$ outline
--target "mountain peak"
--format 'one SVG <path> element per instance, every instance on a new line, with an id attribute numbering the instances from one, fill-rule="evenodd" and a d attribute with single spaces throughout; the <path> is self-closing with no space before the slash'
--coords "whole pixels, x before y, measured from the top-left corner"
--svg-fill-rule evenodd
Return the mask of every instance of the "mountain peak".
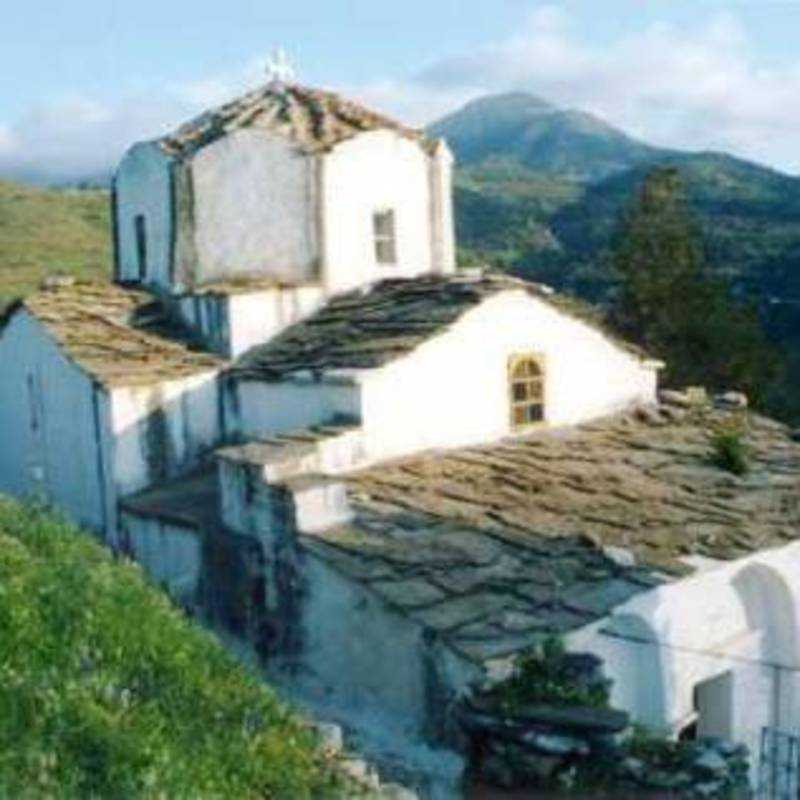
<path id="1" fill-rule="evenodd" d="M 477 165 L 496 158 L 516 162 L 529 169 L 546 173 L 554 172 L 581 181 L 595 181 L 653 158 L 659 151 L 630 137 L 597 117 L 581 111 L 563 109 L 532 94 L 517 91 L 478 98 L 430 126 L 429 133 L 447 139 L 461 165 Z"/>
<path id="2" fill-rule="evenodd" d="M 468 112 L 491 113 L 499 110 L 505 113 L 539 114 L 557 112 L 558 108 L 553 104 L 533 94 L 522 91 L 513 91 L 489 95 L 476 98 L 466 104 L 461 111 L 455 114 Z"/>

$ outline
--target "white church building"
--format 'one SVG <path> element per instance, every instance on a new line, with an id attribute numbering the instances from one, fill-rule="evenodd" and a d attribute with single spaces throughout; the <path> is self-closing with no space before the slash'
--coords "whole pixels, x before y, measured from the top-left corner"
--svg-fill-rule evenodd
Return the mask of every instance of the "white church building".
<path id="1" fill-rule="evenodd" d="M 452 158 L 447 145 L 330 93 L 274 82 L 192 121 L 167 137 L 133 146 L 121 161 L 114 184 L 115 281 L 105 285 L 55 281 L 11 307 L 0 322 L 0 492 L 44 499 L 140 562 L 189 607 L 209 580 L 208 552 L 243 539 L 256 543 L 260 573 L 255 610 L 273 676 L 304 701 L 348 721 L 368 738 L 425 763 L 441 785 L 458 786 L 460 753 L 425 760 L 431 748 L 448 747 L 449 709 L 471 684 L 502 672 L 509 659 L 546 633 L 562 635 L 569 646 L 598 654 L 614 684 L 612 702 L 643 723 L 676 736 L 688 728 L 757 746 L 763 727 L 796 728 L 800 719 L 800 449 L 783 426 L 750 413 L 751 473 L 739 478 L 708 463 L 708 431 L 732 414 L 695 393 L 657 393 L 658 363 L 610 334 L 575 303 L 545 287 L 496 274 L 456 270 L 451 189 Z"/>

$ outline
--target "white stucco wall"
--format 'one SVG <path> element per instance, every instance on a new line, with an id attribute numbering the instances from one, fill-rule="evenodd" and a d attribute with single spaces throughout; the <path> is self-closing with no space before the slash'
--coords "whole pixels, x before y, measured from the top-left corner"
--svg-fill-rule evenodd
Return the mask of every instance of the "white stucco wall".
<path id="1" fill-rule="evenodd" d="M 125 281 L 139 281 L 139 261 L 135 225 L 136 215 L 144 215 L 146 228 L 147 270 L 146 283 L 165 287 L 169 285 L 173 210 L 170 171 L 170 160 L 155 142 L 143 142 L 133 146 L 123 158 L 116 173 L 118 254 L 119 260 L 119 277 Z"/>
<path id="2" fill-rule="evenodd" d="M 107 425 L 107 410 L 104 392 L 78 367 L 64 358 L 53 340 L 42 325 L 25 310 L 19 310 L 0 336 L 0 362 L 2 373 L 0 389 L 0 491 L 17 497 L 34 496 L 50 502 L 79 524 L 97 531 L 103 531 L 108 511 L 108 469 L 98 435 Z"/>
<path id="3" fill-rule="evenodd" d="M 543 356 L 545 365 L 545 413 L 548 426 L 570 425 L 618 410 L 636 401 L 654 402 L 656 391 L 656 371 L 612 343 L 595 328 L 563 314 L 545 302 L 514 289 L 495 296 L 468 313 L 445 333 L 428 341 L 407 356 L 385 366 L 362 374 L 362 417 L 368 451 L 373 460 L 433 447 L 448 447 L 494 440 L 510 433 L 508 361 L 511 356 L 530 352 Z"/>
<path id="4" fill-rule="evenodd" d="M 144 569 L 152 581 L 165 588 L 177 602 L 193 607 L 198 602 L 198 593 L 203 567 L 203 549 L 201 536 L 194 528 L 178 526 L 152 517 L 144 517 L 123 510 L 119 519 L 121 534 L 120 539 L 128 547 L 131 555 Z"/>
<path id="5" fill-rule="evenodd" d="M 323 256 L 323 274 L 327 291 L 335 293 L 384 278 L 413 276 L 432 270 L 431 195 L 429 177 L 429 158 L 418 144 L 392 131 L 380 130 L 365 133 L 340 144 L 323 157 L 323 177 L 322 210 L 324 217 Z M 394 265 L 378 265 L 375 253 L 373 226 L 373 213 L 394 208 L 398 263 Z"/>
<path id="6" fill-rule="evenodd" d="M 286 139 L 256 128 L 236 130 L 202 149 L 193 157 L 192 166 L 196 252 L 198 260 L 195 276 L 196 284 L 238 276 L 269 275 L 292 281 L 308 281 L 314 277 L 318 264 L 318 224 L 316 212 L 316 161 L 303 155 Z"/>
<path id="7" fill-rule="evenodd" d="M 290 325 L 310 315 L 321 306 L 325 298 L 321 284 L 295 287 L 276 287 L 262 291 L 232 294 L 203 293 L 185 295 L 177 300 L 176 306 L 181 317 L 188 326 L 198 332 L 212 349 L 228 358 L 235 358 L 254 346 L 265 342 L 277 335 Z"/>
<path id="8" fill-rule="evenodd" d="M 698 684 L 730 673 L 729 708 L 716 707 L 705 731 L 747 744 L 757 758 L 760 732 L 764 725 L 795 730 L 800 714 L 800 658 L 798 621 L 800 617 L 800 542 L 783 548 L 759 553 L 732 563 L 709 564 L 694 576 L 635 597 L 615 611 L 614 616 L 569 637 L 570 649 L 589 650 L 604 659 L 606 675 L 614 680 L 611 703 L 632 713 L 633 719 L 674 734 L 692 719 L 695 691 Z M 605 635 L 604 629 L 617 635 Z"/>
<path id="9" fill-rule="evenodd" d="M 116 387 L 110 392 L 110 407 L 113 442 L 113 464 L 115 484 L 121 496 L 135 492 L 168 477 L 182 473 L 196 466 L 201 458 L 219 443 L 221 414 L 217 372 L 208 371 L 185 378 L 147 386 Z"/>
<path id="10" fill-rule="evenodd" d="M 230 392 L 225 393 L 226 422 L 229 434 L 234 433 L 256 438 L 293 430 L 315 424 L 329 423 L 335 418 L 360 419 L 361 413 L 360 387 L 356 384 L 304 381 L 272 383 L 244 380 L 237 383 L 238 402 L 232 400 Z"/>
<path id="11" fill-rule="evenodd" d="M 457 798 L 464 758 L 442 746 L 433 727 L 454 693 L 465 689 L 482 671 L 426 637 L 422 626 L 396 611 L 362 585 L 345 576 L 301 545 L 297 550 L 292 514 L 286 515 L 284 494 L 248 476 L 248 466 L 220 461 L 220 480 L 223 516 L 228 530 L 258 539 L 262 544 L 267 572 L 266 593 L 267 615 L 277 617 L 292 630 L 292 646 L 269 654 L 272 683 L 283 686 L 319 714 L 332 718 L 358 731 L 367 751 L 403 764 L 426 787 L 426 798 Z M 296 578 L 279 577 L 278 557 L 295 565 Z"/>

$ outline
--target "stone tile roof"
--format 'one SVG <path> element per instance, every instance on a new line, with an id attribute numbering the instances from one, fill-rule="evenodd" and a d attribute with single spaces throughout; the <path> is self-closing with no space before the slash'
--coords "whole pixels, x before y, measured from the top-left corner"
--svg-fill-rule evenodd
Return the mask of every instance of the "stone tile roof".
<path id="1" fill-rule="evenodd" d="M 114 386 L 152 384 L 223 367 L 224 362 L 215 356 L 195 349 L 186 331 L 170 321 L 159 303 L 146 293 L 103 283 L 87 283 L 66 281 L 42 290 L 19 303 L 44 325 L 68 357 L 103 385 Z"/>
<path id="2" fill-rule="evenodd" d="M 752 451 L 752 472 L 743 478 L 709 464 L 709 430 L 730 419 L 730 413 L 711 408 L 663 406 L 576 427 L 506 440 L 497 444 L 423 455 L 377 466 L 348 477 L 356 517 L 352 524 L 301 537 L 302 545 L 351 578 L 366 585 L 402 613 L 439 632 L 455 649 L 478 661 L 515 653 L 546 632 L 562 633 L 596 621 L 638 593 L 693 572 L 684 557 L 696 555 L 729 560 L 800 538 L 800 445 L 792 441 L 785 426 L 751 414 L 747 438 Z"/>
<path id="3" fill-rule="evenodd" d="M 681 560 L 693 554 L 726 561 L 800 538 L 800 443 L 794 442 L 787 427 L 756 414 L 748 414 L 746 439 L 752 466 L 747 476 L 737 476 L 711 463 L 710 432 L 731 421 L 732 412 L 706 406 L 684 409 L 665 404 L 656 409 L 644 409 L 589 424 L 504 440 L 498 443 L 423 455 L 383 464 L 353 477 L 353 494 L 369 505 L 424 512 L 474 526 L 502 538 L 517 541 L 572 534 L 602 547 L 626 548 L 638 562 L 680 574 L 687 571 Z"/>
<path id="4" fill-rule="evenodd" d="M 301 372 L 321 372 L 340 369 L 367 369 L 379 367 L 410 352 L 427 340 L 443 332 L 465 313 L 493 295 L 512 289 L 522 289 L 562 311 L 596 327 L 602 327 L 596 314 L 572 298 L 556 295 L 546 287 L 500 274 L 467 272 L 448 276 L 430 275 L 415 278 L 386 280 L 336 297 L 310 317 L 290 327 L 276 338 L 245 353 L 230 370 L 238 376 L 275 380 Z M 643 358 L 643 352 L 623 342 L 617 344 Z"/>
<path id="5" fill-rule="evenodd" d="M 476 662 L 505 656 L 531 646 L 540 636 L 581 628 L 607 615 L 614 607 L 668 579 L 646 568 L 622 567 L 590 543 L 575 536 L 510 539 L 492 536 L 475 527 L 430 515 L 398 510 L 396 506 L 363 506 L 352 524 L 334 528 L 315 535 L 306 533 L 299 536 L 302 546 L 351 579 L 365 585 L 402 614 L 442 636 L 449 645 Z"/>
<path id="6" fill-rule="evenodd" d="M 199 533 L 212 529 L 217 530 L 220 524 L 219 509 L 219 493 L 216 469 L 210 468 L 151 487 L 120 500 L 121 511 L 147 518 L 154 518 L 187 529 L 194 530 Z"/>
<path id="7" fill-rule="evenodd" d="M 366 131 L 381 129 L 393 130 L 410 139 L 418 142 L 429 152 L 436 146 L 423 133 L 330 92 L 291 84 L 283 86 L 269 84 L 201 115 L 158 141 L 165 152 L 176 157 L 187 157 L 199 149 L 233 131 L 250 127 L 269 131 L 288 137 L 302 150 L 310 153 L 324 151 L 343 141 Z"/>

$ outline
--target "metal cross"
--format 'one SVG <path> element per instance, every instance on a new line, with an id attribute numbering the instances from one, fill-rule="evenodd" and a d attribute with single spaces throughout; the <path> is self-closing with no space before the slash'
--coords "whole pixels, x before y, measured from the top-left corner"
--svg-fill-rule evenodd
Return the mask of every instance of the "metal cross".
<path id="1" fill-rule="evenodd" d="M 266 69 L 270 84 L 276 84 L 280 85 L 292 82 L 295 77 L 295 72 L 289 61 L 285 51 L 281 48 L 276 48 L 271 56 L 268 60 Z"/>

